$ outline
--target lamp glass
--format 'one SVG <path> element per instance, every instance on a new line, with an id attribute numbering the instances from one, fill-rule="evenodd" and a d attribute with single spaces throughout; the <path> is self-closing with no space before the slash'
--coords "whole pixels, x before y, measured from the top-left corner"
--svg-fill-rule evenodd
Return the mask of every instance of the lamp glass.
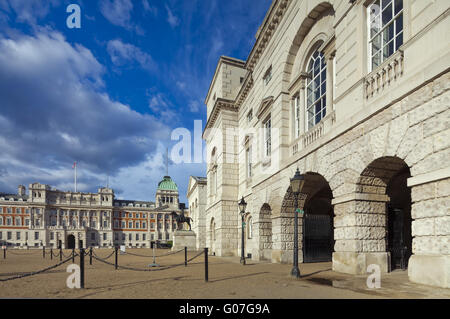
<path id="1" fill-rule="evenodd" d="M 240 211 L 240 213 L 246 212 L 245 211 L 247 204 L 244 199 L 243 196 L 241 200 L 239 203 L 238 203 Z"/>

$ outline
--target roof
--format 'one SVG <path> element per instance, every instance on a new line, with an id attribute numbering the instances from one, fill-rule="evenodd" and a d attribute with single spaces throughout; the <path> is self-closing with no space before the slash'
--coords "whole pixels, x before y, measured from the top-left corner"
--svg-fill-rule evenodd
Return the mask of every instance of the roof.
<path id="1" fill-rule="evenodd" d="M 158 187 L 157 190 L 165 190 L 174 191 L 178 191 L 178 188 L 176 184 L 171 178 L 170 176 L 164 176 L 163 180 L 158 183 Z"/>

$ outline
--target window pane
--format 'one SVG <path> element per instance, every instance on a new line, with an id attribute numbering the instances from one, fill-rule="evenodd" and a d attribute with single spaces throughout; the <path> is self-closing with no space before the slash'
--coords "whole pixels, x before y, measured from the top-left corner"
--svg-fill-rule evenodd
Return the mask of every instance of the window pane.
<path id="1" fill-rule="evenodd" d="M 393 16 L 392 5 L 390 4 L 385 8 L 383 8 L 382 15 L 382 25 L 385 26 L 388 22 L 392 20 Z"/>
<path id="2" fill-rule="evenodd" d="M 396 15 L 397 14 L 403 9 L 403 0 L 395 0 L 394 14 Z"/>
<path id="3" fill-rule="evenodd" d="M 403 14 L 402 14 L 395 20 L 396 28 L 396 34 L 400 34 L 398 33 L 402 32 L 403 28 Z"/>
<path id="4" fill-rule="evenodd" d="M 391 4 L 392 0 L 382 0 L 382 9 L 384 9 L 389 5 Z"/>
<path id="5" fill-rule="evenodd" d="M 372 61 L 372 69 L 374 69 L 380 65 L 381 63 L 381 51 L 378 52 L 378 53 L 373 56 Z"/>
<path id="6" fill-rule="evenodd" d="M 380 34 L 373 39 L 372 44 L 372 54 L 374 54 L 380 50 L 381 48 L 381 34 Z"/>
<path id="7" fill-rule="evenodd" d="M 399 48 L 403 43 L 403 33 L 401 33 L 397 36 L 396 41 L 396 46 L 395 50 L 397 51 Z"/>

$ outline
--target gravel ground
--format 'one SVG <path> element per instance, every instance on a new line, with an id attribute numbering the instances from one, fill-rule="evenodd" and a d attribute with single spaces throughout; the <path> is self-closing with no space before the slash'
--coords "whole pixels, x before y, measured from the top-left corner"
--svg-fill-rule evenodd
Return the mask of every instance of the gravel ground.
<path id="1" fill-rule="evenodd" d="M 209 256 L 209 282 L 205 282 L 205 267 L 203 254 L 184 266 L 184 251 L 173 255 L 157 258 L 156 262 L 162 267 L 180 264 L 183 265 L 158 271 L 145 272 L 121 269 L 117 270 L 112 266 L 93 259 L 93 265 L 89 265 L 89 256 L 85 256 L 85 289 L 70 289 L 65 285 L 69 274 L 66 270 L 71 261 L 54 269 L 32 276 L 0 283 L 0 298 L 66 298 L 70 299 L 87 298 L 105 298 L 122 299 L 131 298 L 208 299 L 222 298 L 227 299 L 256 298 L 260 299 L 337 298 L 377 298 L 395 297 L 358 289 L 345 289 L 333 287 L 332 281 L 349 279 L 351 276 L 331 272 L 331 263 L 299 264 L 303 277 L 297 281 L 289 277 L 292 265 L 250 262 L 245 266 L 239 265 L 239 258 L 234 257 L 224 258 Z M 57 264 L 60 257 L 54 257 L 51 261 L 49 254 L 43 260 L 42 251 L 8 250 L 6 260 L 0 254 L 0 279 L 5 279 L 16 274 L 39 270 Z M 119 256 L 119 265 L 143 269 L 159 269 L 147 267 L 152 263 L 152 257 L 140 257 L 127 254 Z M 128 249 L 129 253 L 151 256 L 153 252 L 149 249 Z M 94 250 L 99 257 L 104 258 L 111 254 L 112 249 Z M 156 250 L 156 255 L 168 254 L 169 250 Z M 193 257 L 200 252 L 188 252 L 188 259 Z M 114 255 L 107 260 L 114 264 Z M 69 255 L 71 251 L 65 249 L 64 254 Z M 75 257 L 75 263 L 79 264 L 79 257 Z"/>

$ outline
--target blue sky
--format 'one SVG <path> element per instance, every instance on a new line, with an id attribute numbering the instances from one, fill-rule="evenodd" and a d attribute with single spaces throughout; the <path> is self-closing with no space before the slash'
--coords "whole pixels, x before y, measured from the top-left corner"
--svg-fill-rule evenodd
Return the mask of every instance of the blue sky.
<path id="1" fill-rule="evenodd" d="M 203 103 L 219 57 L 223 55 L 246 59 L 255 41 L 254 37 L 272 0 L 235 0 L 227 1 L 205 0 L 165 1 L 155 0 L 0 0 L 0 192 L 15 192 L 17 185 L 39 182 L 48 184 L 62 190 L 74 190 L 72 163 L 78 160 L 78 190 L 96 192 L 98 187 L 106 185 L 107 179 L 119 198 L 153 201 L 158 181 L 165 175 L 165 149 L 173 146 L 176 141 L 171 141 L 171 132 L 180 126 L 192 131 L 196 120 L 206 121 L 206 109 Z M 185 201 L 189 175 L 204 176 L 206 165 L 202 163 L 171 164 L 168 171 L 179 187 L 181 200 Z M 66 24 L 68 4 L 78 4 L 81 9 L 81 29 L 69 29 Z"/>

